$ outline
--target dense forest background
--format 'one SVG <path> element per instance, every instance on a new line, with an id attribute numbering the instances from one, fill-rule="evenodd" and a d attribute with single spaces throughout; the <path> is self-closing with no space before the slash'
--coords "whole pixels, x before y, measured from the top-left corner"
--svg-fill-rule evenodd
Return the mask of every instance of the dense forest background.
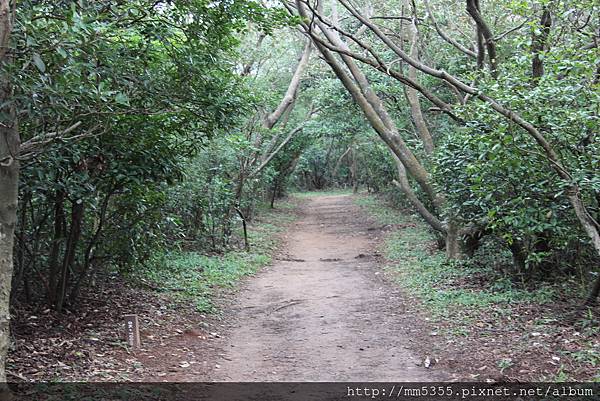
<path id="1" fill-rule="evenodd" d="M 431 228 L 448 257 L 468 269 L 485 263 L 499 274 L 531 288 L 541 281 L 574 281 L 582 303 L 594 304 L 600 290 L 600 191 L 598 127 L 600 68 L 598 5 L 595 0 L 467 0 L 456 4 L 437 0 L 351 1 L 292 1 L 261 3 L 247 0 L 85 1 L 4 0 L 0 2 L 1 77 L 0 188 L 0 357 L 8 347 L 9 304 L 44 304 L 59 312 L 76 308 L 81 294 L 93 294 L 97 283 L 145 269 L 172 249 L 190 249 L 210 256 L 253 246 L 244 234 L 258 207 L 265 203 L 273 207 L 290 191 L 350 188 L 384 195 L 397 205 L 414 209 Z"/>

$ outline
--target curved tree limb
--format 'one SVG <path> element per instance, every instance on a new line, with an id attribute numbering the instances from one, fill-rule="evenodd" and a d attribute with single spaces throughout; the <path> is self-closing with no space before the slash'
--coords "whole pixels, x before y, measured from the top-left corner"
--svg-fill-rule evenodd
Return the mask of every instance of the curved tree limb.
<path id="1" fill-rule="evenodd" d="M 484 39 L 484 43 L 486 48 L 490 65 L 490 69 L 493 76 L 497 76 L 498 70 L 498 61 L 496 47 L 493 35 L 488 25 L 481 14 L 479 4 L 479 0 L 467 0 L 467 11 L 477 25 L 478 31 Z"/>
<path id="2" fill-rule="evenodd" d="M 291 141 L 295 135 L 302 131 L 306 124 L 315 113 L 320 111 L 311 107 L 304 121 L 294 129 L 290 131 L 286 138 L 278 145 L 276 149 L 271 152 L 261 161 L 261 164 L 250 173 L 249 173 L 248 177 L 253 177 L 259 174 L 279 152 Z"/>
<path id="3" fill-rule="evenodd" d="M 240 75 L 243 76 L 249 76 L 256 62 L 255 56 L 251 56 L 253 57 L 243 66 L 242 71 Z M 261 47 L 266 35 L 264 32 L 260 32 L 256 43 L 255 48 L 258 49 Z"/>
<path id="4" fill-rule="evenodd" d="M 518 25 L 514 27 L 509 29 L 502 33 L 496 36 L 493 40 L 496 42 L 500 41 L 502 39 L 508 35 L 522 28 L 526 24 L 531 20 L 527 19 L 526 19 Z"/>
<path id="5" fill-rule="evenodd" d="M 347 149 L 338 159 L 336 163 L 332 173 L 332 177 L 336 177 L 339 169 L 343 160 L 352 150 L 352 146 L 351 146 L 347 148 Z"/>
<path id="6" fill-rule="evenodd" d="M 418 198 L 412 189 L 410 185 L 405 167 L 396 155 L 392 153 L 396 162 L 399 177 L 398 181 L 394 180 L 391 182 L 398 187 L 417 211 L 422 218 L 434 229 L 445 234 L 447 229 L 441 220 L 427 209 L 427 208 Z"/>
<path id="7" fill-rule="evenodd" d="M 277 108 L 264 119 L 263 124 L 264 127 L 270 129 L 274 127 L 287 109 L 292 106 L 296 98 L 302 75 L 309 61 L 312 45 L 310 41 L 308 41 L 305 46 L 301 56 L 291 80 L 285 94 Z"/>
<path id="8" fill-rule="evenodd" d="M 429 155 L 433 154 L 434 150 L 434 142 L 422 112 L 420 102 L 415 89 L 405 85 L 405 95 L 410 108 L 412 122 L 413 122 L 415 129 L 423 144 L 426 153 Z M 413 15 L 413 20 L 411 21 L 407 30 L 410 42 L 410 56 L 418 60 L 418 32 L 416 24 L 416 19 Z M 415 67 L 409 65 L 408 70 L 408 78 L 416 82 L 417 82 L 417 71 Z"/>
<path id="9" fill-rule="evenodd" d="M 343 36 L 350 39 L 371 55 L 373 59 L 368 58 L 350 50 L 348 46 L 342 48 L 334 45 L 316 35 L 311 36 L 312 40 L 319 43 L 332 51 L 341 55 L 345 55 L 370 66 L 394 78 L 404 84 L 413 88 L 438 107 L 440 111 L 446 114 L 457 122 L 462 123 L 462 119 L 454 113 L 451 105 L 445 102 L 417 82 L 404 75 L 400 72 L 391 68 L 391 64 L 386 64 L 371 47 L 353 35 L 339 28 L 334 26 L 308 5 L 307 7 L 313 12 L 314 19 L 320 21 Z M 310 25 L 304 23 L 305 34 L 314 29 Z"/>

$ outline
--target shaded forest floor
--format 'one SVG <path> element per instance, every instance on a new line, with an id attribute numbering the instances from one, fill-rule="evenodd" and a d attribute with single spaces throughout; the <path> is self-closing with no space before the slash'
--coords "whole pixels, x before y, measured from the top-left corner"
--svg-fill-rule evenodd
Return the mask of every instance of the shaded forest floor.
<path id="1" fill-rule="evenodd" d="M 201 381 L 214 366 L 209 366 L 208 361 L 215 352 L 213 343 L 224 329 L 222 310 L 229 304 L 240 280 L 268 264 L 275 253 L 288 224 L 296 218 L 294 201 L 281 202 L 277 210 L 262 210 L 251 224 L 249 236 L 252 246 L 250 252 L 232 252 L 219 256 L 203 256 L 191 251 L 168 254 L 151 262 L 149 268 L 125 280 L 117 274 L 98 278 L 96 286 L 81 298 L 78 305 L 69 307 L 62 316 L 45 306 L 26 307 L 18 306 L 12 308 L 11 346 L 7 363 L 8 381 L 160 381 L 175 374 L 187 374 L 180 380 Z M 140 350 L 130 350 L 125 340 L 123 314 L 138 314 L 142 346 Z"/>
<path id="2" fill-rule="evenodd" d="M 594 315 L 577 309 L 578 300 L 544 287 L 532 292 L 507 285 L 494 287 L 485 271 L 445 263 L 431 236 L 415 216 L 388 208 L 372 196 L 319 194 L 298 196 L 256 219 L 251 229 L 256 246 L 250 255 L 227 257 L 222 264 L 233 272 L 207 287 L 197 284 L 189 292 L 171 291 L 172 282 L 162 292 L 112 279 L 82 300 L 74 311 L 61 317 L 46 309 L 17 309 L 13 325 L 13 347 L 8 358 L 9 381 L 165 381 L 246 380 L 250 381 L 307 380 L 473 380 L 477 381 L 520 380 L 594 380 L 598 374 L 600 340 Z M 128 350 L 124 340 L 122 314 L 137 313 L 141 318 L 142 350 Z M 187 264 L 215 264 L 197 255 L 187 259 Z M 185 264 L 175 267 L 185 272 L 191 269 Z M 205 276 L 191 276 L 198 284 Z M 162 284 L 162 277 L 150 276 Z"/>

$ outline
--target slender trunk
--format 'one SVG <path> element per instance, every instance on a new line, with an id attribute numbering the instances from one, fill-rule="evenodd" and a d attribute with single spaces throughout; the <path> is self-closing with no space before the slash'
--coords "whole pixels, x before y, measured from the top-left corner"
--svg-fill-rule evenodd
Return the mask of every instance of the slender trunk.
<path id="1" fill-rule="evenodd" d="M 241 76 L 247 76 L 251 73 L 254 66 L 256 62 L 254 55 L 244 66 L 242 70 Z M 256 49 L 260 49 L 264 40 L 266 36 L 266 34 L 262 32 L 261 32 L 257 40 L 255 47 Z"/>
<path id="2" fill-rule="evenodd" d="M 334 169 L 333 170 L 331 176 L 332 182 L 336 179 L 339 169 L 343 160 L 352 150 L 352 146 L 350 146 L 339 158 L 335 165 Z"/>
<path id="3" fill-rule="evenodd" d="M 354 194 L 358 193 L 358 179 L 357 174 L 358 176 L 357 169 L 358 171 L 357 155 L 357 151 L 355 147 L 352 147 L 352 156 L 351 173 L 353 189 Z"/>
<path id="4" fill-rule="evenodd" d="M 229 238 L 231 235 L 231 220 L 234 213 L 238 211 L 240 206 L 243 195 L 246 179 L 246 175 L 244 166 L 242 165 L 238 176 L 233 203 L 230 205 L 224 220 L 222 244 L 226 246 Z"/>
<path id="5" fill-rule="evenodd" d="M 491 30 L 481 14 L 479 0 L 467 0 L 467 11 L 471 16 L 477 26 L 478 32 L 478 43 L 480 43 L 479 47 L 481 47 L 482 38 L 483 36 L 483 42 L 487 51 L 489 62 L 491 75 L 496 77 L 498 73 L 498 63 L 496 45 Z M 479 57 L 477 62 L 480 62 Z"/>
<path id="6" fill-rule="evenodd" d="M 15 268 L 16 272 L 13 273 L 14 277 L 13 278 L 15 286 L 12 290 L 11 301 L 12 303 L 18 295 L 19 287 L 22 283 L 25 287 L 25 271 L 30 266 L 25 264 L 25 255 L 27 248 L 27 239 L 25 230 L 27 219 L 27 209 L 25 206 L 29 201 L 32 193 L 28 192 L 22 196 L 18 226 L 19 228 L 15 233 L 15 238 L 17 242 L 15 259 L 17 264 Z"/>
<path id="7" fill-rule="evenodd" d="M 65 194 L 63 190 L 57 191 L 54 208 L 54 231 L 51 250 L 49 255 L 48 268 L 49 273 L 48 280 L 48 295 L 47 297 L 50 305 L 55 305 L 57 294 L 59 267 L 59 257 L 61 246 L 64 239 L 64 234 L 66 230 L 66 221 L 64 211 L 64 204 Z"/>
<path id="8" fill-rule="evenodd" d="M 485 58 L 486 54 L 483 35 L 480 29 L 476 25 L 476 32 L 477 54 L 477 58 L 476 56 L 477 64 L 477 69 L 482 71 L 485 65 Z"/>
<path id="9" fill-rule="evenodd" d="M 441 220 L 428 209 L 418 198 L 412 189 L 410 185 L 405 167 L 401 161 L 396 155 L 392 153 L 395 159 L 399 177 L 399 181 L 392 181 L 403 192 L 407 199 L 421 216 L 433 229 L 442 233 L 446 234 L 447 229 Z"/>
<path id="10" fill-rule="evenodd" d="M 289 134 L 273 152 L 264 158 L 260 165 L 253 170 L 249 175 L 251 177 L 258 175 L 269 163 L 293 138 L 297 134 L 303 130 L 305 124 L 310 116 L 306 120 L 293 130 Z"/>
<path id="11" fill-rule="evenodd" d="M 546 44 L 552 23 L 551 13 L 548 7 L 544 7 L 540 21 L 540 34 L 533 33 L 531 49 L 533 57 L 532 58 L 532 82 L 535 86 L 539 80 L 544 74 L 544 64 L 541 55 L 546 49 Z"/>
<path id="12" fill-rule="evenodd" d="M 410 107 L 411 117 L 413 123 L 416 131 L 422 142 L 426 153 L 429 155 L 433 154 L 434 150 L 434 141 L 427 125 L 421 109 L 421 104 L 418 95 L 418 91 L 412 87 L 408 86 L 404 86 L 405 94 L 407 100 Z M 413 17 L 413 20 L 410 24 L 408 31 L 411 45 L 410 48 L 410 56 L 416 60 L 418 60 L 418 38 L 419 40 L 418 30 L 416 24 L 416 17 Z M 408 65 L 408 77 L 413 81 L 418 83 L 417 70 L 414 66 Z"/>
<path id="13" fill-rule="evenodd" d="M 9 343 L 9 331 L 10 313 L 9 308 L 13 269 L 13 257 L 14 235 L 17 218 L 18 190 L 20 165 L 17 157 L 20 145 L 20 139 L 15 110 L 11 99 L 13 95 L 11 85 L 7 76 L 3 75 L 0 79 L 0 99 L 1 107 L 0 112 L 3 116 L 0 126 L 0 398 L 7 397 L 8 388 L 2 384 L 6 382 L 5 362 Z M 10 1 L 6 0 L 0 0 L 0 62 L 7 61 L 6 52 L 13 20 Z"/>
<path id="14" fill-rule="evenodd" d="M 14 230 L 16 218 L 18 174 L 19 168 L 0 168 L 0 397 L 1 399 L 5 390 L 1 382 L 6 382 L 5 364 L 9 341 L 9 326 L 10 318 L 9 305 L 10 301 L 13 267 L 13 252 Z"/>
<path id="15" fill-rule="evenodd" d="M 464 46 L 450 36 L 440 28 L 431 10 L 429 5 L 428 0 L 424 0 L 425 5 L 429 19 L 431 20 L 432 24 L 439 35 L 444 40 L 449 43 L 462 52 L 472 57 L 478 57 L 478 55 L 470 49 Z"/>
<path id="16" fill-rule="evenodd" d="M 83 258 L 83 267 L 72 288 L 69 298 L 70 302 L 75 302 L 79 296 L 82 285 L 90 273 L 94 250 L 102 232 L 108 207 L 109 202 L 111 198 L 111 195 L 107 195 L 102 204 L 99 215 L 94 225 L 94 233 L 87 246 Z"/>
<path id="17" fill-rule="evenodd" d="M 60 313 L 62 312 L 66 299 L 66 295 L 70 274 L 74 267 L 75 258 L 78 244 L 81 234 L 81 228 L 84 210 L 84 205 L 82 201 L 76 202 L 72 206 L 71 217 L 71 221 L 68 239 L 65 248 L 65 253 L 63 261 L 60 280 L 58 288 L 58 292 L 55 304 L 55 310 Z"/>
<path id="18" fill-rule="evenodd" d="M 572 205 L 580 223 L 588 235 L 596 252 L 600 255 L 600 234 L 598 222 L 591 216 L 584 204 L 578 189 L 577 187 L 572 187 L 571 192 L 568 196 L 571 204 Z"/>
<path id="19" fill-rule="evenodd" d="M 13 268 L 13 256 L 14 234 L 17 216 L 19 165 L 17 160 L 11 157 L 9 162 L 1 162 L 0 167 L 0 383 L 6 381 L 5 368 L 5 361 L 9 339 L 9 323 L 10 319 L 9 306 Z M 6 128 L 0 126 L 0 157 L 9 154 L 16 154 L 18 147 L 18 135 L 16 127 Z M 7 141 L 13 143 L 8 146 Z M 0 386 L 0 395 L 3 390 Z"/>
<path id="20" fill-rule="evenodd" d="M 244 249 L 247 253 L 250 249 L 250 246 L 248 237 L 247 226 L 247 221 L 245 216 L 239 207 L 234 208 L 242 220 L 243 230 L 244 245 Z"/>
<path id="21" fill-rule="evenodd" d="M 274 190 L 272 194 L 271 203 L 271 208 L 274 208 L 274 203 L 277 198 L 282 198 L 285 194 L 285 184 L 288 177 L 292 174 L 296 167 L 302 153 L 302 149 L 300 149 L 295 151 L 288 163 L 285 166 L 278 174 L 275 180 Z"/>
<path id="22" fill-rule="evenodd" d="M 270 200 L 270 208 L 273 209 L 274 209 L 274 205 L 277 194 L 278 188 L 278 181 L 276 180 L 272 188 Z"/>

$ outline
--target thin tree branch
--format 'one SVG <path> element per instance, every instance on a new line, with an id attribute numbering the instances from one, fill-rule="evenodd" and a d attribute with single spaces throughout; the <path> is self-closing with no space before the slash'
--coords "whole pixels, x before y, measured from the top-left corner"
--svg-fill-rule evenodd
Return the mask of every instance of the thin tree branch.
<path id="1" fill-rule="evenodd" d="M 439 36 L 447 42 L 452 45 L 459 50 L 464 53 L 471 57 L 476 58 L 477 54 L 473 51 L 464 46 L 460 43 L 451 37 L 444 31 L 440 28 L 430 8 L 428 0 L 424 0 L 425 5 L 427 14 Z"/>

